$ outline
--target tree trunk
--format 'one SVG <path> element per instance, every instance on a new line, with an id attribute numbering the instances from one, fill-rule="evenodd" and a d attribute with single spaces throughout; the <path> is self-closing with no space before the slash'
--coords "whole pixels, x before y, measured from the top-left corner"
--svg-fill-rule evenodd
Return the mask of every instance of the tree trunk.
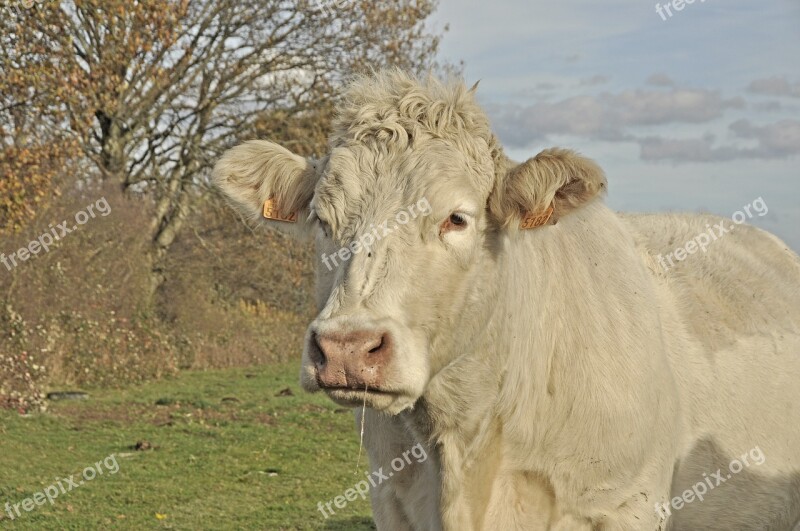
<path id="1" fill-rule="evenodd" d="M 159 290 L 166 280 L 166 263 L 169 250 L 182 229 L 189 212 L 192 197 L 180 176 L 176 176 L 170 184 L 170 192 L 165 195 L 157 202 L 155 216 L 151 228 L 151 241 L 148 256 L 150 268 L 150 276 L 148 284 L 148 299 L 152 304 Z"/>
<path id="2" fill-rule="evenodd" d="M 104 173 L 103 178 L 111 178 L 124 183 L 124 176 L 126 172 L 125 139 L 126 132 L 124 127 L 114 118 L 101 111 L 97 111 L 95 115 L 100 125 L 101 135 L 100 166 Z"/>

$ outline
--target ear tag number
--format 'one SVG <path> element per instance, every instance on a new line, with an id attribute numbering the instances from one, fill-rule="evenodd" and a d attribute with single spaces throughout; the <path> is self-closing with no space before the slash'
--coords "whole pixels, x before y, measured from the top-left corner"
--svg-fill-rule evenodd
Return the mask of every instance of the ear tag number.
<path id="1" fill-rule="evenodd" d="M 554 210 L 553 206 L 551 204 L 547 209 L 540 213 L 536 214 L 532 212 L 526 211 L 522 217 L 520 224 L 520 229 L 524 230 L 533 229 L 544 225 L 548 223 Z"/>
<path id="2" fill-rule="evenodd" d="M 294 223 L 297 221 L 297 213 L 293 212 L 287 215 L 280 210 L 275 200 L 271 196 L 264 204 L 263 213 L 263 217 L 267 219 L 278 221 Z"/>

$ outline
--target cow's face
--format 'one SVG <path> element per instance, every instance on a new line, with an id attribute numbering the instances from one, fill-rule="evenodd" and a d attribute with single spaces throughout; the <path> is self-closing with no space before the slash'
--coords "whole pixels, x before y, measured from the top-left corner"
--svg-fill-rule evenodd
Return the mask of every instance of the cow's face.
<path id="1" fill-rule="evenodd" d="M 488 191 L 479 190 L 467 160 L 449 143 L 430 141 L 424 148 L 381 151 L 362 146 L 335 149 L 324 165 L 309 208 L 316 244 L 317 291 L 319 314 L 309 328 L 303 357 L 302 384 L 307 390 L 324 389 L 335 401 L 351 405 L 366 399 L 372 407 L 395 412 L 412 405 L 422 393 L 437 363 L 432 363 L 429 346 L 437 334 L 449 333 L 448 327 L 463 310 L 472 272 L 486 251 L 487 223 L 485 208 Z"/>
<path id="2" fill-rule="evenodd" d="M 480 297 L 470 297 L 482 288 L 477 280 L 499 251 L 497 243 L 507 231 L 516 232 L 524 214 L 555 206 L 554 219 L 597 194 L 605 182 L 599 169 L 592 162 L 560 149 L 546 152 L 518 166 L 498 157 L 486 140 L 473 138 L 458 143 L 415 131 L 414 140 L 369 138 L 361 142 L 343 142 L 322 160 L 306 160 L 270 142 L 252 141 L 228 151 L 215 168 L 215 181 L 241 210 L 279 228 L 314 237 L 316 247 L 317 299 L 319 313 L 306 333 L 301 374 L 302 386 L 309 391 L 324 390 L 335 402 L 348 406 L 366 405 L 393 414 L 410 407 L 421 397 L 431 377 L 448 361 L 441 346 L 455 343 L 461 314 Z M 267 202 L 266 216 L 296 221 L 263 220 Z"/>

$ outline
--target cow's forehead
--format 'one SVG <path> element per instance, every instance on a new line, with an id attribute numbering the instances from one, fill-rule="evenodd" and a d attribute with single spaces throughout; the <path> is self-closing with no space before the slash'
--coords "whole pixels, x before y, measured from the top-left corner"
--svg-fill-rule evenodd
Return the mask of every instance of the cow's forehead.
<path id="1" fill-rule="evenodd" d="M 445 210 L 452 207 L 452 202 L 469 200 L 474 203 L 485 200 L 485 183 L 478 182 L 492 179 L 491 175 L 477 175 L 474 166 L 458 148 L 446 142 L 431 142 L 426 146 L 415 149 L 393 149 L 390 144 L 377 145 L 371 144 L 353 145 L 333 149 L 322 171 L 313 202 L 313 206 L 319 216 L 336 227 L 365 221 L 378 222 L 383 218 L 389 217 L 423 199 Z"/>

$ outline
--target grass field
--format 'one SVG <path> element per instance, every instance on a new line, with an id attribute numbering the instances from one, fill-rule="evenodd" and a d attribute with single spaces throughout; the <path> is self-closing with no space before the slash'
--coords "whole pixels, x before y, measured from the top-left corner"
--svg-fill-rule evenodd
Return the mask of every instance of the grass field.
<path id="1" fill-rule="evenodd" d="M 331 500 L 363 478 L 368 467 L 363 454 L 357 475 L 358 440 L 351 411 L 339 408 L 322 395 L 307 395 L 298 388 L 297 365 L 185 373 L 176 378 L 123 389 L 90 391 L 89 400 L 51 402 L 47 413 L 23 417 L 11 412 L 0 412 L 0 529 L 272 529 L 372 530 L 369 501 L 358 498 L 326 520 L 317 509 L 317 502 Z M 21 516 L 8 517 L 5 503 L 16 504 L 58 482 L 65 486 L 52 505 L 46 501 L 27 512 L 19 505 Z M 82 479 L 83 470 L 115 454 L 99 468 L 105 472 L 71 490 L 64 478 Z"/>

